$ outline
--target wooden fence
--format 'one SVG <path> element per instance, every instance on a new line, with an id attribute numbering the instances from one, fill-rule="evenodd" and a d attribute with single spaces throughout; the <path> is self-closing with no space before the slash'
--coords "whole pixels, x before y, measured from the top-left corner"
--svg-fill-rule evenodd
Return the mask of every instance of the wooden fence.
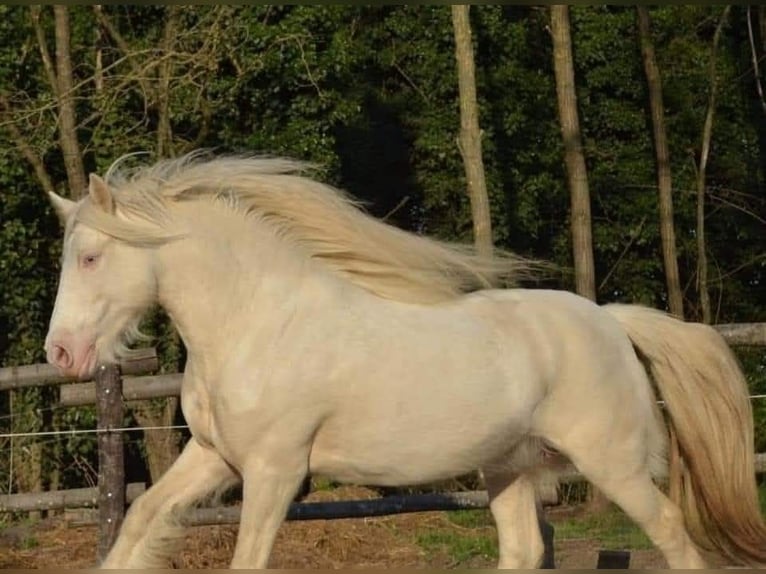
<path id="1" fill-rule="evenodd" d="M 182 374 L 154 375 L 159 368 L 155 349 L 143 349 L 119 364 L 99 366 L 92 382 L 76 382 L 61 376 L 53 366 L 42 364 L 0 369 L 0 392 L 38 386 L 57 385 L 59 389 L 59 405 L 65 408 L 96 404 L 99 470 L 98 487 L 49 492 L 0 495 L 0 512 L 17 512 L 71 508 L 97 507 L 99 528 L 98 557 L 103 557 L 115 539 L 123 520 L 126 506 L 138 497 L 145 489 L 144 484 L 125 484 L 124 450 L 122 425 L 125 401 L 176 396 L 180 393 Z M 486 491 L 473 492 L 441 493 L 384 497 L 380 499 L 315 503 L 293 503 L 287 519 L 298 520 L 363 517 L 422 511 L 485 508 L 488 504 Z M 718 329 L 731 345 L 766 346 L 766 323 L 719 325 Z M 240 509 L 234 507 L 222 508 L 197 508 L 189 517 L 189 525 L 237 523 Z M 548 564 L 552 564 L 552 529 L 542 521 L 541 527 L 546 536 Z M 564 483 L 581 480 L 580 475 L 573 468 L 563 476 Z M 766 472 L 766 455 L 758 454 L 757 462 L 759 472 Z"/>

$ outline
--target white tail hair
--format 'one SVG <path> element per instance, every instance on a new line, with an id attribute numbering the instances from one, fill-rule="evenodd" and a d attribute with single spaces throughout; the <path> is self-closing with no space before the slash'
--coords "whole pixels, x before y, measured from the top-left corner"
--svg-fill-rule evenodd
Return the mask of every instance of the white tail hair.
<path id="1" fill-rule="evenodd" d="M 671 429 L 670 494 L 681 507 L 691 536 L 698 546 L 749 566 L 763 566 L 766 562 L 766 525 L 760 510 L 755 479 L 753 418 L 747 384 L 735 356 L 719 333 L 708 325 L 682 322 L 662 312 L 637 306 L 607 305 L 606 309 L 622 324 L 639 353 L 645 360 L 669 412 Z"/>

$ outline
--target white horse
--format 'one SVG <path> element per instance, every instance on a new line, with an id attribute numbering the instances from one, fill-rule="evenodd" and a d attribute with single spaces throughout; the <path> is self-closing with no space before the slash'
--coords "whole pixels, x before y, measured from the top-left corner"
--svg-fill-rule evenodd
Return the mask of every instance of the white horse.
<path id="1" fill-rule="evenodd" d="M 195 156 L 129 172 L 111 169 L 105 180 L 91 175 L 88 197 L 76 203 L 54 195 L 51 200 L 66 227 L 60 284 L 46 344 L 49 360 L 67 374 L 88 377 L 96 365 L 122 354 L 142 314 L 157 301 L 171 316 L 188 350 L 181 405 L 193 436 L 172 468 L 131 506 L 118 539 L 102 566 L 112 568 L 163 567 L 180 535 L 178 514 L 203 496 L 241 480 L 243 487 L 241 523 L 231 567 L 266 567 L 278 527 L 307 473 L 368 485 L 406 485 L 433 481 L 482 469 L 499 535 L 500 567 L 537 567 L 544 552 L 535 513 L 535 478 L 549 462 L 542 450 L 556 449 L 641 526 L 674 568 L 704 567 L 703 552 L 711 551 L 744 565 L 766 563 L 766 529 L 758 508 L 754 476 L 752 415 L 745 380 L 725 342 L 711 327 L 683 323 L 659 312 L 635 306 L 598 306 L 571 293 L 547 290 L 485 289 L 504 275 L 514 277 L 528 265 L 510 254 L 486 260 L 459 248 L 398 230 L 369 217 L 339 191 L 300 175 L 303 166 L 286 160 Z M 645 368 L 650 371 L 668 410 L 665 423 Z M 668 473 L 672 502 L 651 479 Z"/>

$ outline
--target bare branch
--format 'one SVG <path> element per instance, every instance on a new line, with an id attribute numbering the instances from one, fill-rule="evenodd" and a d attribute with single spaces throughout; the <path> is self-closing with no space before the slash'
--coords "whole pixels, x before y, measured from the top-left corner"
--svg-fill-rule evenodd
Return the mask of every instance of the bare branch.
<path id="1" fill-rule="evenodd" d="M 322 91 L 314 77 L 306 58 L 303 42 L 299 36 L 297 40 L 297 44 L 301 55 L 301 61 L 303 64 L 308 78 L 311 84 L 316 90 L 317 94 L 320 98 L 320 99 L 325 97 Z"/>
<path id="2" fill-rule="evenodd" d="M 702 144 L 697 175 L 697 201 L 696 214 L 698 261 L 697 270 L 699 293 L 704 322 L 709 324 L 712 320 L 708 288 L 708 276 L 705 230 L 705 189 L 706 171 L 709 155 L 717 93 L 717 76 L 716 59 L 718 46 L 723 27 L 727 21 L 731 6 L 727 5 L 723 12 L 714 34 L 709 64 L 710 82 L 709 101 L 703 128 Z"/>
<path id="3" fill-rule="evenodd" d="M 193 151 L 200 147 L 207 137 L 208 136 L 212 117 L 212 111 L 209 104 L 205 98 L 201 97 L 200 105 L 201 121 L 201 126 L 196 138 L 184 146 L 184 152 L 188 152 Z"/>
<path id="4" fill-rule="evenodd" d="M 112 129 L 116 110 L 122 109 L 124 100 L 137 96 L 144 107 L 143 114 L 119 115 L 120 131 L 128 137 L 138 137 L 144 147 L 159 146 L 166 155 L 201 145 L 208 136 L 215 108 L 207 99 L 208 83 L 214 78 L 220 59 L 235 52 L 239 43 L 247 38 L 236 18 L 236 9 L 230 6 L 220 6 L 199 12 L 201 17 L 188 27 L 179 25 L 184 13 L 179 7 L 167 10 L 179 14 L 160 23 L 165 29 L 159 43 L 145 47 L 142 40 L 122 35 L 113 14 L 105 7 L 93 7 L 94 18 L 99 24 L 96 36 L 96 50 L 104 42 L 103 62 L 92 69 L 88 77 L 72 78 L 72 84 L 63 91 L 56 73 L 56 56 L 52 48 L 48 54 L 44 31 L 50 32 L 50 23 L 45 20 L 46 8 L 32 9 L 38 23 L 31 36 L 32 46 L 47 55 L 55 82 L 33 99 L 22 91 L 6 94 L 13 112 L 0 115 L 0 128 L 8 126 L 27 138 L 31 149 L 40 157 L 57 144 L 53 138 L 59 128 L 63 128 L 61 117 L 63 95 L 77 110 L 88 109 L 80 118 L 74 116 L 73 130 L 76 134 L 86 128 L 91 136 L 88 143 L 82 142 L 79 156 L 93 151 L 107 129 Z M 174 116 L 195 116 L 196 129 L 187 137 L 174 133 Z M 242 62 L 242 74 L 246 75 L 263 63 L 257 54 Z M 163 128 L 159 133 L 148 134 L 147 127 L 151 113 Z M 299 37 L 294 34 L 283 36 L 270 44 L 272 49 L 281 41 L 296 42 Z M 111 47 L 112 55 L 108 60 L 106 44 Z"/>
<path id="5" fill-rule="evenodd" d="M 30 15 L 36 35 L 38 46 L 51 89 L 56 95 L 58 92 L 58 82 L 50 53 L 47 46 L 47 41 L 40 20 L 42 8 L 40 5 L 32 5 L 30 8 Z"/>
<path id="6" fill-rule="evenodd" d="M 629 239 L 622 251 L 613 265 L 601 282 L 598 287 L 598 292 L 602 291 L 605 286 L 631 247 L 640 236 L 646 222 L 647 217 L 645 215 L 633 231 L 632 231 Z"/>
<path id="7" fill-rule="evenodd" d="M 42 160 L 39 155 L 35 153 L 33 149 L 16 124 L 12 122 L 8 122 L 5 126 L 14 144 L 25 159 L 29 163 L 42 187 L 45 192 L 53 192 L 55 188 Z M 0 116 L 10 115 L 12 112 L 10 104 L 5 96 L 0 93 Z"/>
<path id="8" fill-rule="evenodd" d="M 430 103 L 430 99 L 427 95 L 414 81 L 399 64 L 398 62 L 394 61 L 393 64 L 394 69 L 401 75 L 404 79 L 421 97 L 424 101 Z"/>
<path id="9" fill-rule="evenodd" d="M 753 257 L 730 270 L 724 273 L 721 273 L 719 277 L 720 280 L 726 279 L 736 274 L 742 270 L 754 265 L 758 264 L 766 259 L 766 253 L 762 253 Z"/>
<path id="10" fill-rule="evenodd" d="M 140 68 L 133 58 L 135 52 L 131 50 L 128 44 L 119 32 L 110 19 L 100 6 L 93 6 L 98 22 L 112 39 L 119 50 L 132 68 L 136 79 L 141 85 L 142 90 L 145 94 L 149 94 L 150 90 L 142 76 Z"/>
<path id="11" fill-rule="evenodd" d="M 713 194 L 706 190 L 706 195 L 710 197 L 712 201 L 716 201 L 725 206 L 730 207 L 754 219 L 760 223 L 766 225 L 766 219 L 762 216 L 750 209 L 744 206 L 729 200 L 720 195 Z"/>
<path id="12" fill-rule="evenodd" d="M 764 96 L 761 82 L 759 66 L 759 60 L 755 44 L 754 39 L 751 15 L 751 6 L 747 6 L 747 21 L 748 33 L 753 65 L 754 75 L 756 83 L 756 87 L 763 112 L 766 113 L 766 101 L 764 101 Z"/>

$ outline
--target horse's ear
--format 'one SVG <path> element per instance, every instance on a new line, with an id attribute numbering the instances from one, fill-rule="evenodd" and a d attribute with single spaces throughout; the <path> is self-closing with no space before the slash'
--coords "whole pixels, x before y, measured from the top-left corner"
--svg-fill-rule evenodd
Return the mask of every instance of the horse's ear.
<path id="1" fill-rule="evenodd" d="M 114 210 L 114 202 L 111 190 L 105 181 L 99 176 L 91 172 L 89 180 L 89 195 L 93 203 L 108 213 L 112 213 Z"/>
<path id="2" fill-rule="evenodd" d="M 49 192 L 48 194 L 52 205 L 58 217 L 62 224 L 65 224 L 76 205 L 76 202 L 60 196 L 54 192 Z"/>

